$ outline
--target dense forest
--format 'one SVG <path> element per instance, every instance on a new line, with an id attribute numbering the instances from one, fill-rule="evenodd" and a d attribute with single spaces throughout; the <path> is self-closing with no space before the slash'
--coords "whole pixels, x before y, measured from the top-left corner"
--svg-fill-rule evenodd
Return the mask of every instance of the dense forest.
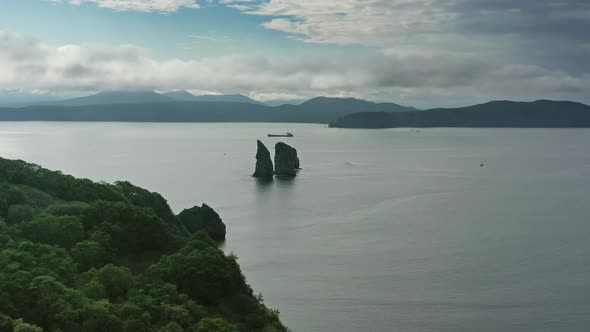
<path id="1" fill-rule="evenodd" d="M 162 196 L 125 182 L 109 184 L 80 179 L 25 162 L 0 158 L 0 331 L 28 332 L 51 331 L 61 332 L 86 331 L 228 332 L 247 331 L 274 332 L 287 331 L 280 321 L 277 311 L 266 308 L 261 295 L 256 295 L 247 283 L 234 255 L 225 255 L 217 246 L 225 235 L 225 226 L 215 211 L 206 205 L 193 207 L 176 216 Z"/>

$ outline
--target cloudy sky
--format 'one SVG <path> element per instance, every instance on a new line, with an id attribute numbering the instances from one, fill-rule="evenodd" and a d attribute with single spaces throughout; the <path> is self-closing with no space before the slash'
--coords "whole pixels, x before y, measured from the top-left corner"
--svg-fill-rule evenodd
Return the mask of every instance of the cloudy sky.
<path id="1" fill-rule="evenodd" d="M 129 89 L 151 89 L 159 91 L 186 89 L 196 93 L 242 93 L 263 101 L 278 99 L 300 99 L 318 95 L 359 97 L 379 101 L 391 101 L 419 107 L 464 105 L 495 99 L 531 100 L 538 99 L 566 99 L 590 103 L 590 0 L 218 0 L 0 0 L 0 92 L 5 93 L 21 93 L 79 95 L 104 90 Z"/>

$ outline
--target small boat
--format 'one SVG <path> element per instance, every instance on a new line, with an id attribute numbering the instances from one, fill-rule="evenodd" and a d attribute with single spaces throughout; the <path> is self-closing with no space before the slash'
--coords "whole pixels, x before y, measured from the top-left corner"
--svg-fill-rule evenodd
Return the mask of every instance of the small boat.
<path id="1" fill-rule="evenodd" d="M 268 137 L 293 137 L 294 135 L 292 133 L 288 132 L 285 134 L 268 134 Z"/>

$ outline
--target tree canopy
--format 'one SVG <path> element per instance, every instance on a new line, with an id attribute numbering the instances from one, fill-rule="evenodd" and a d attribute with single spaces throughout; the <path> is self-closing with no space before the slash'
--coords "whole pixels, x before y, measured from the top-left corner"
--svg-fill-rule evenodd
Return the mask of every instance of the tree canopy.
<path id="1" fill-rule="evenodd" d="M 189 209 L 182 218 L 174 214 L 163 196 L 125 182 L 108 184 L 79 179 L 32 164 L 0 158 L 0 331 L 29 332 L 49 331 L 72 332 L 76 331 L 215 332 L 273 332 L 288 331 L 279 320 L 278 312 L 265 307 L 260 296 L 255 296 L 247 283 L 234 256 L 224 254 L 211 237 L 220 240 L 221 225 L 225 236 L 225 226 L 215 211 L 206 205 Z"/>

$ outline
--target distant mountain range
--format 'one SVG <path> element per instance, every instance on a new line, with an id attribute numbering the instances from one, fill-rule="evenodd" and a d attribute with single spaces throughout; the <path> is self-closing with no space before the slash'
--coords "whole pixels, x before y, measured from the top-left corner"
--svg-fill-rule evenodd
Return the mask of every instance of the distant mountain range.
<path id="1" fill-rule="evenodd" d="M 59 99 L 54 95 L 42 93 L 26 93 L 15 91 L 10 91 L 0 90 L 0 107 L 22 107 L 30 105 L 39 104 L 45 104 L 54 102 Z"/>
<path id="2" fill-rule="evenodd" d="M 162 93 L 162 94 L 152 91 L 108 91 L 100 92 L 96 94 L 88 96 L 56 101 L 43 102 L 43 105 L 54 106 L 79 106 L 102 105 L 124 104 L 147 103 L 164 103 L 194 101 L 215 102 L 237 102 L 257 104 L 262 104 L 243 95 L 208 95 L 196 96 L 184 90 Z"/>
<path id="3" fill-rule="evenodd" d="M 418 112 L 359 112 L 346 115 L 330 123 L 330 127 L 347 128 L 383 128 L 406 127 L 511 127 L 534 128 L 573 128 L 590 127 L 590 106 L 576 102 L 540 100 L 531 102 L 494 101 L 468 107 L 431 109 Z"/>
<path id="4" fill-rule="evenodd" d="M 264 104 L 250 98 L 240 94 L 228 95 L 204 95 L 196 96 L 188 92 L 188 91 L 181 90 L 177 91 L 172 91 L 161 94 L 174 100 L 181 101 L 192 101 L 215 102 L 236 102 L 257 104 L 261 105 Z"/>
<path id="5" fill-rule="evenodd" d="M 69 99 L 48 103 L 45 105 L 56 106 L 78 106 L 101 105 L 123 104 L 142 103 L 167 103 L 176 101 L 172 98 L 152 91 L 104 91 L 93 95 Z"/>
<path id="6" fill-rule="evenodd" d="M 377 103 L 351 98 L 346 99 L 321 97 L 313 98 L 299 105 L 268 106 L 241 95 L 196 96 L 184 91 L 178 91 L 161 94 L 151 91 L 146 92 L 103 92 L 90 96 L 65 100 L 45 105 L 37 105 L 20 108 L 0 108 L 0 121 L 96 121 L 171 122 L 259 122 L 326 123 L 352 112 L 364 112 L 385 111 L 389 112 L 412 111 L 416 109 L 391 103 Z"/>
<path id="7" fill-rule="evenodd" d="M 590 127 L 590 106 L 575 102 L 543 100 L 532 102 L 495 101 L 469 107 L 421 110 L 392 103 L 378 103 L 352 98 L 339 98 L 317 97 L 296 105 L 287 104 L 278 106 L 271 106 L 260 103 L 243 95 L 218 95 L 196 96 L 186 91 L 176 91 L 160 94 L 153 91 L 107 91 L 90 96 L 50 102 L 46 104 L 15 108 L 0 108 L 0 121 L 103 121 L 126 122 L 275 122 L 298 123 L 329 123 L 331 127 L 350 128 L 434 127 Z"/>

